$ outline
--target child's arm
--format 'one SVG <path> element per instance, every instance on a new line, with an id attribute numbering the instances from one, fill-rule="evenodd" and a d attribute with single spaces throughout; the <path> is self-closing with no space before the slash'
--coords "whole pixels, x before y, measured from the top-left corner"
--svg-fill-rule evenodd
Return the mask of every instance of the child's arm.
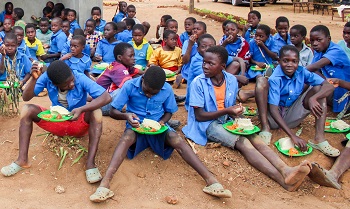
<path id="1" fill-rule="evenodd" d="M 336 87 L 340 87 L 344 88 L 348 90 L 350 90 L 350 82 L 345 81 L 337 78 L 328 78 L 327 81 L 331 84 L 336 88 Z"/>
<path id="2" fill-rule="evenodd" d="M 66 60 L 70 59 L 72 57 L 72 53 L 68 53 L 64 55 L 59 59 L 63 61 Z"/>
<path id="3" fill-rule="evenodd" d="M 39 69 L 38 64 L 36 61 L 32 66 L 31 69 L 31 73 L 27 75 L 29 75 L 29 79 L 25 88 L 22 95 L 23 101 L 28 101 L 32 99 L 35 95 L 34 91 L 35 85 L 37 81 L 42 72 L 41 73 L 41 69 Z M 38 75 L 40 75 L 39 76 L 35 76 Z"/>
<path id="4" fill-rule="evenodd" d="M 206 112 L 203 108 L 195 107 L 194 109 L 195 117 L 197 121 L 202 122 L 213 120 L 215 120 L 220 117 L 227 114 L 228 115 L 233 118 L 238 116 L 242 114 L 243 112 L 243 108 L 241 104 L 237 105 L 231 106 L 222 110 L 220 110 L 213 112 Z"/>
<path id="5" fill-rule="evenodd" d="M 313 72 L 317 71 L 323 67 L 332 63 L 331 62 L 328 58 L 321 58 L 321 59 L 314 63 L 307 66 L 306 67 L 309 71 Z"/>
<path id="6" fill-rule="evenodd" d="M 231 35 L 229 35 L 223 42 L 221 46 L 226 47 L 228 44 L 233 43 L 233 36 Z"/>
<path id="7" fill-rule="evenodd" d="M 118 110 L 113 107 L 112 107 L 110 111 L 110 117 L 117 120 L 127 120 L 130 125 L 135 128 L 139 127 L 140 123 L 139 122 L 140 119 L 139 118 L 136 114 L 132 113 L 122 113 L 122 112 Z"/>
<path id="8" fill-rule="evenodd" d="M 310 110 L 317 119 L 319 119 L 322 115 L 323 111 L 324 111 L 322 107 L 319 103 L 318 100 L 324 98 L 325 98 L 331 94 L 334 90 L 334 88 L 331 84 L 326 81 L 325 81 L 321 84 L 321 88 L 317 93 L 310 97 L 308 102 L 309 104 L 309 108 Z"/>
<path id="9" fill-rule="evenodd" d="M 198 35 L 194 34 L 190 36 L 188 41 L 188 45 L 185 53 L 182 57 L 182 60 L 183 64 L 187 64 L 190 60 L 191 58 L 191 54 L 192 48 L 197 39 L 197 36 Z"/>
<path id="10" fill-rule="evenodd" d="M 157 25 L 156 30 L 156 39 L 159 39 L 160 38 L 159 33 L 159 31 L 160 25 Z"/>
<path id="11" fill-rule="evenodd" d="M 20 86 L 22 86 L 30 79 L 31 75 L 28 73 L 27 73 L 24 78 L 20 81 Z"/>
<path id="12" fill-rule="evenodd" d="M 160 120 L 159 122 L 162 126 L 163 125 L 168 122 L 171 118 L 172 117 L 172 113 L 167 112 L 166 111 Z"/>
<path id="13" fill-rule="evenodd" d="M 265 42 L 260 41 L 256 41 L 256 42 L 258 46 L 259 47 L 265 50 L 269 57 L 270 57 L 274 60 L 278 60 L 278 55 L 274 52 L 273 52 L 270 50 L 268 48 L 264 43 Z"/>
<path id="14" fill-rule="evenodd" d="M 262 62 L 255 61 L 252 57 L 250 60 L 251 65 L 252 64 L 254 64 L 261 68 L 265 68 L 266 67 L 266 63 Z"/>
<path id="15" fill-rule="evenodd" d="M 4 45 L 0 46 L 1 59 L 0 64 L 0 74 L 6 73 L 5 72 L 5 65 L 4 65 L 6 53 L 5 49 L 5 45 L 3 44 Z"/>

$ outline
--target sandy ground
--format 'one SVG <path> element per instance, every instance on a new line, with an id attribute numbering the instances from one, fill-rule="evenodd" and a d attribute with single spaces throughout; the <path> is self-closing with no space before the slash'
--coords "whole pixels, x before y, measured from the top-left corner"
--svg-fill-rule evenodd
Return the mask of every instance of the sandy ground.
<path id="1" fill-rule="evenodd" d="M 298 191 L 294 192 L 287 192 L 276 183 L 249 165 L 239 152 L 224 147 L 212 149 L 196 146 L 199 151 L 198 156 L 223 185 L 233 192 L 233 197 L 229 199 L 218 199 L 205 194 L 201 191 L 205 185 L 201 177 L 182 160 L 178 153 L 174 152 L 170 159 L 165 161 L 156 156 L 151 150 L 147 150 L 140 154 L 133 160 L 125 160 L 119 170 L 114 177 L 111 188 L 115 193 L 115 197 L 105 203 L 97 204 L 91 203 L 88 198 L 97 188 L 98 184 L 91 185 L 86 182 L 84 171 L 85 156 L 77 165 L 70 166 L 72 159 L 68 158 L 60 171 L 57 170 L 59 159 L 43 142 L 44 136 L 36 136 L 45 132 L 35 125 L 30 146 L 29 157 L 33 167 L 22 171 L 12 177 L 0 177 L 0 196 L 1 208 L 174 208 L 283 208 L 287 209 L 304 208 L 348 208 L 350 195 L 350 171 L 341 178 L 342 190 L 323 187 L 313 183 L 307 178 Z M 189 15 L 187 11 L 177 8 L 156 8 L 160 5 L 179 5 L 180 1 L 170 0 L 146 0 L 142 2 L 133 2 L 137 7 L 137 17 L 142 21 L 147 20 L 152 26 L 148 38 L 153 37 L 157 25 L 162 14 L 169 14 L 179 21 L 180 25 L 179 32 L 183 32 L 183 22 L 186 17 L 193 16 L 206 22 L 208 26 L 208 31 L 218 40 L 221 35 L 221 23 L 202 18 L 196 15 Z M 290 18 L 291 24 L 302 23 L 309 29 L 320 23 L 325 24 L 330 27 L 334 40 L 341 40 L 342 24 L 339 18 L 332 21 L 329 15 L 314 15 L 306 13 L 293 13 L 292 5 L 282 4 L 264 6 L 255 8 L 262 13 L 263 23 L 273 26 L 276 17 L 282 14 Z M 105 116 L 102 136 L 97 155 L 97 164 L 100 170 L 104 175 L 116 144 L 124 129 L 124 121 L 115 121 Z M 19 117 L 10 118 L 0 117 L 0 151 L 2 155 L 0 166 L 4 166 L 16 159 L 18 152 L 18 133 Z M 247 17 L 248 7 L 234 7 L 229 4 L 201 0 L 199 4 L 195 3 L 196 7 L 211 9 L 217 11 L 232 12 L 237 16 Z M 305 159 L 318 162 L 329 169 L 334 160 L 325 156 L 316 150 L 313 153 L 305 157 L 291 158 L 278 154 L 288 165 L 295 166 Z M 305 128 L 301 136 L 306 141 L 314 136 L 313 119 L 310 115 L 300 126 Z M 344 134 L 330 134 L 326 133 L 326 137 L 334 147 L 341 149 L 340 141 L 344 138 Z M 182 105 L 173 118 L 180 120 L 185 124 L 187 115 Z M 34 98 L 30 103 L 36 103 L 48 107 L 50 103 L 48 97 Z M 104 19 L 111 20 L 116 7 L 104 7 Z M 164 198 L 169 195 L 175 195 L 179 201 L 175 206 L 167 204 Z M 286 135 L 281 130 L 275 130 L 273 134 L 273 142 Z M 64 186 L 66 192 L 58 195 L 53 189 L 58 185 Z M 174 91 L 179 94 L 185 94 L 185 85 Z M 250 100 L 244 105 L 255 106 L 254 100 Z M 80 143 L 86 147 L 87 143 L 86 136 Z M 223 161 L 229 161 L 229 166 L 222 165 Z M 274 151 L 278 152 L 274 146 L 270 145 Z M 252 88 L 254 84 L 250 84 L 247 88 Z M 21 106 L 26 103 L 21 102 Z"/>

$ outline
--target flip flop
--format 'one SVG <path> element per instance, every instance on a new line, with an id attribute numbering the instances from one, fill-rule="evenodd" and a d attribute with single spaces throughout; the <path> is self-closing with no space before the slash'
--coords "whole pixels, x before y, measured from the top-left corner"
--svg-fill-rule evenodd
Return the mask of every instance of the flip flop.
<path id="1" fill-rule="evenodd" d="M 259 134 L 259 135 L 261 139 L 265 144 L 270 145 L 271 140 L 272 136 L 272 134 L 270 132 L 266 131 L 261 131 Z"/>
<path id="2" fill-rule="evenodd" d="M 93 169 L 89 169 L 85 171 L 86 175 L 86 178 L 89 183 L 95 183 L 101 180 L 102 180 L 102 176 L 98 169 L 99 168 L 91 168 Z"/>
<path id="3" fill-rule="evenodd" d="M 219 183 L 214 183 L 214 184 L 204 187 L 203 192 L 204 192 L 213 196 L 221 198 L 231 198 L 232 196 L 232 194 L 230 190 L 224 189 L 222 185 Z"/>
<path id="4" fill-rule="evenodd" d="M 93 202 L 98 202 L 96 203 L 102 202 L 114 196 L 114 192 L 111 190 L 107 188 L 103 187 L 98 187 L 95 193 L 90 196 L 90 200 Z"/>
<path id="5" fill-rule="evenodd" d="M 23 168 L 14 162 L 11 163 L 11 164 L 2 168 L 1 171 L 2 174 L 7 177 L 14 175 L 20 171 L 24 169 L 25 168 Z"/>
<path id="6" fill-rule="evenodd" d="M 336 189 L 340 190 L 341 189 L 341 185 L 337 182 L 337 180 L 332 177 L 327 170 L 323 168 L 317 163 L 312 163 L 312 168 L 308 176 L 313 181 L 319 184 L 319 185 L 336 188 Z"/>
<path id="7" fill-rule="evenodd" d="M 320 151 L 324 154 L 331 157 L 336 157 L 340 155 L 340 151 L 337 149 L 331 146 L 328 141 L 326 141 L 316 144 L 313 143 L 309 140 L 308 142 L 311 147 Z"/>

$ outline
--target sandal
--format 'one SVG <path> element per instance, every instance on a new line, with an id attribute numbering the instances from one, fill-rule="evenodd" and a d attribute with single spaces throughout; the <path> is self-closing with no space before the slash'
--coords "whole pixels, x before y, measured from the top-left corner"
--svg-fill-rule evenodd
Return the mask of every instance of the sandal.
<path id="1" fill-rule="evenodd" d="M 2 174 L 7 177 L 14 175 L 20 171 L 24 169 L 25 168 L 23 168 L 14 162 L 11 163 L 11 164 L 2 168 L 1 171 Z"/>
<path id="2" fill-rule="evenodd" d="M 203 192 L 204 192 L 213 196 L 221 198 L 231 198 L 232 196 L 232 194 L 230 190 L 224 189 L 222 185 L 219 183 L 214 183 L 214 184 L 204 187 Z"/>
<path id="3" fill-rule="evenodd" d="M 322 186 L 332 187 L 339 190 L 341 189 L 341 186 L 337 181 L 329 172 L 329 171 L 320 166 L 319 164 L 314 162 L 313 164 L 312 162 L 312 168 L 309 174 L 308 175 L 311 180 Z"/>
<path id="4" fill-rule="evenodd" d="M 114 192 L 107 188 L 103 187 L 98 187 L 95 193 L 90 196 L 90 200 L 93 202 L 98 202 L 96 203 L 102 202 L 114 196 Z"/>
<path id="5" fill-rule="evenodd" d="M 101 180 L 102 180 L 102 176 L 98 169 L 99 168 L 91 168 L 93 169 L 89 169 L 85 171 L 86 175 L 86 178 L 89 183 L 95 183 Z"/>
<path id="6" fill-rule="evenodd" d="M 259 134 L 259 135 L 261 139 L 265 144 L 270 145 L 271 140 L 272 136 L 272 134 L 270 132 L 266 131 L 261 131 Z"/>
<path id="7" fill-rule="evenodd" d="M 308 144 L 312 147 L 320 151 L 324 154 L 331 157 L 336 157 L 340 155 L 340 151 L 337 149 L 333 147 L 326 141 L 316 144 L 312 143 L 309 139 Z"/>

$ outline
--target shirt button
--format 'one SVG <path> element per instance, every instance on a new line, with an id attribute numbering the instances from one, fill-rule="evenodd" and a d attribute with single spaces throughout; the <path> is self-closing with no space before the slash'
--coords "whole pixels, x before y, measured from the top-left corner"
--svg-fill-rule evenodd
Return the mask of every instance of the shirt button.
<path id="1" fill-rule="evenodd" d="M 291 99 L 289 98 L 288 98 L 289 100 Z"/>
<path id="2" fill-rule="evenodd" d="M 292 90 L 289 92 L 292 93 Z"/>

